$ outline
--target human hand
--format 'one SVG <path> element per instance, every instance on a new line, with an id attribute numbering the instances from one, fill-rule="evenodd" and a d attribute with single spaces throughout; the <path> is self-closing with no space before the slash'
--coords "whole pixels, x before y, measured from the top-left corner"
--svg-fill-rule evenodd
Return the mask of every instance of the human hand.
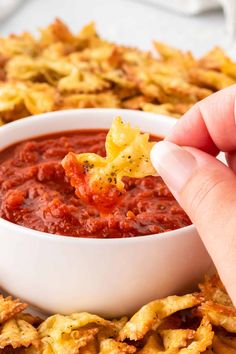
<path id="1" fill-rule="evenodd" d="M 236 173 L 236 112 L 235 108 L 236 96 L 236 84 L 208 97 L 191 108 L 181 119 L 174 128 L 170 135 L 163 141 L 156 144 L 151 151 L 151 161 L 168 186 L 177 200 L 195 225 L 235 305 L 236 305 Z M 221 151 L 225 152 L 229 167 L 217 160 L 216 155 Z"/>

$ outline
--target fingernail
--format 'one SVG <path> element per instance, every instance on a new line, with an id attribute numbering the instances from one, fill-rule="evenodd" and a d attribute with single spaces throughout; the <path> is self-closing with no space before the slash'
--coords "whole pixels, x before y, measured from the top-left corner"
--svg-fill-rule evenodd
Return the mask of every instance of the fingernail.
<path id="1" fill-rule="evenodd" d="M 196 160 L 192 154 L 186 150 L 170 142 L 166 141 L 161 141 L 154 145 L 151 151 L 150 157 L 153 165 L 157 170 L 160 175 L 173 192 L 179 192 L 184 186 L 189 179 L 193 174 L 197 166 Z"/>

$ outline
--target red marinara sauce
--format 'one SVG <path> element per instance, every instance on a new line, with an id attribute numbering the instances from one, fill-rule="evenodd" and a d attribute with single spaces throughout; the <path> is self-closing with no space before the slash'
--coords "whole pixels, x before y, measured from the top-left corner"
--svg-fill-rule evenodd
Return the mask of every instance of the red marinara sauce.
<path id="1" fill-rule="evenodd" d="M 78 237 L 109 238 L 129 237 L 159 233 L 180 228 L 191 223 L 188 217 L 176 201 L 160 177 L 146 177 L 141 179 L 129 178 L 124 178 L 126 192 L 121 199 L 118 205 L 114 207 L 111 214 L 101 215 L 97 209 L 85 203 L 76 197 L 74 190 L 67 178 L 61 165 L 61 161 L 67 153 L 72 151 L 76 153 L 92 152 L 105 156 L 105 146 L 106 130 L 81 130 L 44 136 L 15 144 L 0 152 L 0 217 L 25 227 L 54 234 Z M 152 140 L 161 140 L 153 136 Z"/>

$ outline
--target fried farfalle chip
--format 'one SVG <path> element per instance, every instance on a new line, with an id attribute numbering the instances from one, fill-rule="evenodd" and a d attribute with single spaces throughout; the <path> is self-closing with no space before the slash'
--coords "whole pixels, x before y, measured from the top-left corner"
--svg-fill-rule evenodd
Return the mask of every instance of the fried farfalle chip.
<path id="1" fill-rule="evenodd" d="M 34 55 L 37 51 L 37 45 L 33 36 L 26 32 L 20 35 L 11 34 L 11 35 L 5 38 L 0 38 L 0 54 L 4 55 L 5 57 L 10 58 L 14 56 L 14 55 L 23 54 L 27 54 Z"/>
<path id="2" fill-rule="evenodd" d="M 36 114 L 43 113 L 48 111 L 53 110 L 54 103 L 56 94 L 55 90 L 50 86 L 46 84 L 41 83 L 35 84 L 28 83 L 18 82 L 13 81 L 6 84 L 0 84 L 0 116 L 5 112 L 10 111 L 14 112 L 15 108 L 21 105 L 29 112 L 32 114 Z"/>
<path id="3" fill-rule="evenodd" d="M 157 52 L 161 57 L 161 59 L 168 62 L 168 61 L 172 63 L 172 65 L 177 64 L 179 67 L 179 65 L 187 67 L 191 67 L 195 65 L 196 61 L 193 56 L 191 52 L 184 52 L 178 49 L 164 43 L 158 41 L 154 41 L 154 46 L 157 51 Z"/>
<path id="4" fill-rule="evenodd" d="M 118 337 L 122 340 L 128 339 L 133 340 L 138 340 L 144 337 L 144 336 L 148 331 L 157 329 L 163 319 L 169 316 L 178 311 L 185 309 L 191 308 L 199 304 L 200 300 L 198 296 L 194 294 L 189 294 L 182 296 L 170 296 L 166 298 L 157 300 L 150 303 L 144 306 L 131 318 L 120 332 Z"/>
<path id="5" fill-rule="evenodd" d="M 79 349 L 79 354 L 98 354 L 98 344 L 96 339 L 92 339 L 94 340 L 89 341 L 89 343 Z"/>
<path id="6" fill-rule="evenodd" d="M 136 353 L 136 349 L 137 350 L 135 346 L 120 342 L 117 341 L 113 339 L 109 339 L 109 338 L 102 341 L 101 341 L 99 354 L 131 354 Z"/>
<path id="7" fill-rule="evenodd" d="M 225 288 L 218 275 L 219 274 L 215 274 L 212 276 L 206 276 L 204 282 L 199 284 L 199 288 L 201 291 L 205 299 L 223 305 L 233 307 L 233 304 L 228 294 L 227 293 Z"/>
<path id="8" fill-rule="evenodd" d="M 87 203 L 94 205 L 101 210 L 105 210 L 115 204 L 124 188 L 122 180 L 123 176 L 141 178 L 150 175 L 155 175 L 156 172 L 150 161 L 150 152 L 154 143 L 149 141 L 149 134 L 145 134 L 141 133 L 139 128 L 132 128 L 129 123 L 125 123 L 118 117 L 113 122 L 107 136 L 105 145 L 106 149 L 106 158 L 93 153 L 85 153 L 77 155 L 71 151 L 61 162 L 66 174 L 75 190 L 76 195 Z"/>
<path id="9" fill-rule="evenodd" d="M 217 338 L 222 342 L 227 345 L 231 348 L 235 349 L 236 351 L 236 337 L 231 334 L 231 336 L 229 333 L 225 332 L 222 332 L 217 334 Z"/>
<path id="10" fill-rule="evenodd" d="M 163 104 L 159 104 L 145 103 L 141 105 L 143 111 L 153 113 L 164 115 L 170 116 L 169 115 L 171 114 L 171 116 L 178 118 L 182 115 L 178 113 L 171 113 L 172 108 L 173 105 L 169 103 Z"/>
<path id="11" fill-rule="evenodd" d="M 226 54 L 223 50 L 223 49 L 219 47 L 215 47 L 209 52 L 201 58 L 198 65 L 204 69 L 213 70 L 217 72 L 221 72 L 225 74 L 234 79 L 236 79 L 236 63 L 231 60 Z"/>
<path id="12" fill-rule="evenodd" d="M 76 38 L 65 24 L 65 23 L 58 18 L 56 18 L 52 24 L 51 24 L 47 27 L 40 30 L 40 36 L 39 43 L 41 47 L 46 47 L 53 43 L 57 42 L 61 42 L 65 43 L 74 44 L 76 40 Z"/>
<path id="13" fill-rule="evenodd" d="M 165 349 L 164 353 L 168 354 L 173 352 L 175 349 L 180 354 L 187 354 L 189 353 L 194 354 L 198 354 L 205 351 L 212 343 L 214 335 L 214 332 L 212 331 L 212 327 L 208 319 L 204 317 L 201 322 L 200 326 L 196 331 L 189 329 L 182 329 L 161 331 L 161 335 L 163 340 L 163 342 Z"/>
<path id="14" fill-rule="evenodd" d="M 215 334 L 213 341 L 213 353 L 220 354 L 236 354 L 236 347 L 230 345 L 230 343 L 228 343 L 221 339 L 223 338 L 216 335 Z"/>
<path id="15" fill-rule="evenodd" d="M 190 354 L 188 353 L 194 354 L 198 354 L 208 349 L 212 344 L 214 333 L 211 326 L 210 322 L 207 317 L 203 317 L 199 327 L 198 328 L 195 333 L 193 341 L 185 348 L 182 348 L 179 352 L 179 354 Z"/>
<path id="16" fill-rule="evenodd" d="M 132 97 L 127 99 L 123 101 L 122 106 L 123 108 L 130 109 L 136 109 L 134 110 L 141 109 L 146 103 L 147 105 L 150 101 L 150 99 L 145 97 L 146 96 L 140 95 L 138 96 Z"/>
<path id="17" fill-rule="evenodd" d="M 58 102 L 57 108 L 61 109 L 78 108 L 97 108 L 95 107 L 104 108 L 108 107 L 111 108 L 113 107 L 118 108 L 119 106 L 119 100 L 112 92 L 108 91 L 107 92 L 94 94 L 73 94 L 68 96 L 64 96 L 61 101 Z"/>
<path id="18" fill-rule="evenodd" d="M 156 354 L 163 353 L 164 349 L 161 338 L 155 333 L 150 334 L 147 339 L 145 344 L 142 349 L 138 351 L 138 354 Z"/>
<path id="19" fill-rule="evenodd" d="M 199 68 L 195 68 L 189 71 L 189 76 L 192 83 L 201 86 L 216 90 L 220 90 L 225 88 L 235 83 L 235 80 L 227 75 L 221 72 L 219 72 L 212 70 L 206 70 Z"/>
<path id="20" fill-rule="evenodd" d="M 15 316 L 15 318 L 23 320 L 26 322 L 27 322 L 35 327 L 38 327 L 43 321 L 43 319 L 38 316 L 35 316 L 29 313 L 23 313 L 25 312 L 21 313 L 20 313 Z"/>
<path id="21" fill-rule="evenodd" d="M 153 74 L 152 76 L 152 80 L 155 84 L 160 86 L 165 93 L 170 96 L 173 96 L 178 98 L 178 103 L 181 100 L 187 103 L 194 103 L 205 98 L 211 94 L 212 92 L 210 89 L 206 88 L 202 88 L 189 83 L 185 80 L 181 78 L 177 77 L 174 78 L 170 76 L 168 76 L 157 74 Z"/>
<path id="22" fill-rule="evenodd" d="M 40 325 L 38 330 L 42 345 L 42 353 L 64 353 L 77 354 L 79 349 L 87 346 L 89 342 L 94 340 L 99 331 L 105 330 L 109 332 L 108 337 L 115 329 L 114 324 L 110 321 L 105 320 L 98 316 L 87 313 L 75 313 L 69 316 L 57 315 L 51 316 Z"/>
<path id="23" fill-rule="evenodd" d="M 109 82 L 106 81 L 101 78 L 97 75 L 88 71 L 83 70 L 79 70 L 76 68 L 74 68 L 69 75 L 59 80 L 58 84 L 58 88 L 59 90 L 64 92 L 81 93 L 89 93 L 98 92 L 109 88 L 110 86 Z"/>
<path id="24" fill-rule="evenodd" d="M 190 342 L 194 339 L 195 331 L 190 329 L 171 329 L 167 330 L 157 331 L 159 332 L 162 338 L 164 347 L 166 350 L 173 348 L 179 349 L 185 347 L 187 347 Z"/>
<path id="25" fill-rule="evenodd" d="M 202 315 L 208 316 L 208 317 L 210 321 L 214 326 L 218 326 L 222 327 L 229 332 L 234 333 L 236 333 L 236 309 L 232 307 L 223 305 L 221 304 L 215 303 L 212 301 L 205 301 L 199 308 L 199 310 Z"/>
<path id="26" fill-rule="evenodd" d="M 4 298 L 1 294 L 0 297 L 0 324 L 2 324 L 3 323 L 17 314 L 23 311 L 27 306 L 27 304 L 23 303 L 18 299 L 16 299 L 14 300 L 11 296 Z"/>
<path id="27" fill-rule="evenodd" d="M 214 332 L 212 331 L 212 327 L 208 319 L 204 317 L 196 331 L 190 329 L 186 329 L 166 330 L 160 331 L 160 336 L 154 333 L 149 336 L 144 346 L 138 353 L 143 354 L 198 354 L 202 353 L 207 354 L 206 350 L 211 347 L 214 335 Z"/>
<path id="28" fill-rule="evenodd" d="M 2 349 L 8 346 L 10 346 L 13 348 L 27 347 L 31 345 L 38 347 L 39 345 L 39 336 L 37 330 L 29 323 L 21 319 L 12 318 L 7 321 L 1 326 L 0 331 L 0 348 Z"/>

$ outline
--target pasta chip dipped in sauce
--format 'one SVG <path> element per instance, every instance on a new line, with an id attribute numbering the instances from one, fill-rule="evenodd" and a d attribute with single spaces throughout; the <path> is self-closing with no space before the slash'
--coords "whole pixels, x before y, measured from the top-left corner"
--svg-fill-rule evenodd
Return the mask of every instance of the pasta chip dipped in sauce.
<path id="1" fill-rule="evenodd" d="M 141 133 L 139 128 L 132 128 L 129 123 L 124 123 L 119 116 L 113 122 L 107 135 L 105 144 L 106 152 L 106 158 L 93 153 L 88 153 L 76 154 L 72 152 L 68 153 L 62 161 L 62 165 L 67 176 L 70 180 L 71 185 L 75 188 L 75 192 L 78 197 L 87 203 L 94 206 L 102 212 L 107 213 L 118 203 L 120 198 L 124 192 L 124 184 L 121 179 L 125 177 L 141 178 L 147 176 L 157 174 L 150 160 L 150 152 L 154 142 L 149 142 L 149 134 L 145 133 Z"/>

